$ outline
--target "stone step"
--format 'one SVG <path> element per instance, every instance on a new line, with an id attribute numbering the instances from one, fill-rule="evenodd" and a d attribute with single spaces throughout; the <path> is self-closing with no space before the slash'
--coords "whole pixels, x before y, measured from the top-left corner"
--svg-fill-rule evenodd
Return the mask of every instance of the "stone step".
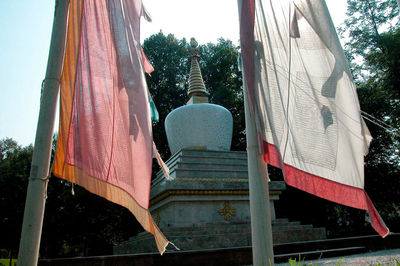
<path id="1" fill-rule="evenodd" d="M 310 227 L 312 228 L 304 228 L 293 230 L 286 230 L 274 231 L 273 234 L 274 239 L 274 243 L 288 243 L 302 241 L 315 240 L 319 240 L 326 239 L 326 233 L 325 228 L 314 228 Z"/>
<path id="2" fill-rule="evenodd" d="M 251 229 L 247 227 L 247 230 L 243 229 L 242 230 L 236 229 L 237 230 L 231 229 L 233 230 L 216 231 L 212 230 L 206 231 L 194 231 L 196 232 L 190 231 L 179 231 L 167 232 L 163 232 L 166 236 L 167 238 L 176 237 L 188 236 L 193 237 L 209 235 L 211 234 L 217 236 L 223 236 L 233 234 L 251 234 Z"/>
<path id="3" fill-rule="evenodd" d="M 282 223 L 288 223 L 289 221 L 289 219 L 287 218 L 279 218 L 272 220 L 272 225 Z"/>
<path id="4" fill-rule="evenodd" d="M 247 164 L 243 165 L 231 164 L 225 164 L 205 163 L 195 163 L 181 162 L 177 162 L 176 167 L 173 168 L 173 170 L 179 169 L 198 170 L 206 170 L 213 171 L 226 170 L 233 171 L 240 170 L 247 171 Z"/>
<path id="5" fill-rule="evenodd" d="M 246 165 L 247 167 L 247 158 L 227 158 L 221 157 L 205 156 L 201 157 L 191 156 L 182 156 L 178 160 L 171 162 L 171 166 L 172 165 L 176 162 L 200 163 L 221 164 Z"/>
<path id="6" fill-rule="evenodd" d="M 219 231 L 223 231 L 237 229 L 246 229 L 251 227 L 251 223 L 240 223 L 228 224 L 223 223 L 219 224 L 206 224 L 201 226 L 191 227 L 193 226 L 181 227 L 169 227 L 159 228 L 164 232 L 181 231 L 190 232 L 203 231 L 205 230 L 209 231 L 211 230 L 216 232 Z M 288 230 L 302 228 L 312 228 L 311 224 L 303 225 L 298 221 L 290 221 L 287 219 L 281 218 L 273 221 L 272 226 L 274 230 Z"/>
<path id="7" fill-rule="evenodd" d="M 221 232 L 217 233 L 212 231 L 204 231 L 200 234 L 185 231 L 167 232 L 163 230 L 167 238 L 179 248 L 182 250 L 207 249 L 212 248 L 235 247 L 239 247 L 251 245 L 251 233 L 250 228 L 247 230 L 235 230 L 228 232 Z M 304 228 L 297 230 L 273 231 L 273 241 L 275 244 L 280 243 L 292 243 L 295 241 L 305 241 L 325 238 L 325 230 L 321 230 L 321 228 Z M 132 253 L 145 252 L 155 252 L 156 250 L 153 236 L 148 233 L 143 233 L 130 239 L 118 247 L 118 250 L 125 250 L 129 249 Z"/>
<path id="8" fill-rule="evenodd" d="M 236 229 L 214 230 L 210 229 L 208 230 L 188 231 L 184 231 L 176 230 L 166 231 L 162 230 L 162 231 L 167 237 L 174 236 L 200 236 L 208 234 L 220 235 L 239 234 L 251 234 L 251 229 L 252 228 L 248 227 L 246 228 L 240 229 Z M 314 228 L 310 225 L 306 225 L 304 226 L 297 226 L 281 228 L 272 228 L 273 233 L 280 232 L 290 233 L 291 232 L 299 232 L 303 230 L 308 230 L 308 232 L 312 231 Z M 319 232 L 319 228 L 316 228 L 316 231 Z M 302 237 L 302 239 L 307 239 L 307 237 Z"/>
<path id="9" fill-rule="evenodd" d="M 139 241 L 144 240 L 154 239 L 154 236 L 146 231 L 139 233 L 135 236 L 130 238 L 131 239 L 135 239 L 135 241 Z"/>
<path id="10" fill-rule="evenodd" d="M 186 236 L 196 237 L 197 236 L 202 236 L 212 234 L 216 236 L 224 236 L 232 234 L 251 234 L 251 228 L 249 227 L 247 228 L 242 229 L 220 230 L 216 230 L 200 231 L 202 230 L 196 231 L 163 231 L 167 238 Z M 272 228 L 273 234 L 277 234 L 277 232 L 279 232 L 283 231 L 286 233 L 291 233 L 295 232 L 296 234 L 301 231 L 303 230 L 307 230 L 312 231 L 312 226 L 300 227 L 302 226 L 298 226 L 296 227 L 289 227 L 282 229 L 280 229 Z M 307 237 L 302 237 L 301 240 L 308 239 Z M 316 231 L 319 232 L 318 228 Z M 289 241 L 291 240 L 286 240 Z"/>
<path id="11" fill-rule="evenodd" d="M 193 156 L 187 155 L 189 156 L 184 156 L 171 158 L 171 159 L 166 162 L 167 166 L 170 168 L 176 167 L 176 164 L 180 162 L 185 163 L 194 163 L 215 164 L 222 164 L 239 165 L 243 165 L 243 166 L 247 165 L 247 160 L 245 157 L 244 159 L 232 158 L 216 157 L 210 156 L 204 157 L 206 156 L 200 157 Z"/>
<path id="12" fill-rule="evenodd" d="M 198 236 L 183 236 L 171 237 L 170 240 L 172 242 L 183 251 L 186 250 L 207 249 L 211 249 L 221 247 L 234 247 L 247 246 L 251 245 L 251 234 L 235 233 L 237 234 L 221 235 L 213 235 L 213 234 Z"/>
<path id="13" fill-rule="evenodd" d="M 183 149 L 185 150 L 181 150 L 181 155 L 186 156 L 206 157 L 227 158 L 243 159 L 247 159 L 247 153 L 242 151 L 219 151 L 201 150 L 197 150 Z"/>
<path id="14" fill-rule="evenodd" d="M 206 232 L 195 234 L 181 234 L 181 232 L 177 232 L 168 234 L 165 234 L 167 238 L 170 238 L 187 237 L 193 238 L 197 237 L 201 237 L 212 236 L 224 238 L 225 237 L 234 235 L 251 234 L 250 228 L 249 230 L 245 231 L 240 230 L 236 230 L 227 232 Z"/>
<path id="15" fill-rule="evenodd" d="M 208 223 L 201 226 L 192 227 L 194 226 L 179 227 L 179 228 L 188 229 L 194 229 L 202 227 L 216 227 L 220 228 L 220 227 L 224 228 L 227 226 L 238 228 L 249 226 L 250 226 L 250 223 L 242 222 L 244 223 L 230 223 L 232 224 L 226 223 Z M 279 218 L 272 221 L 272 226 L 280 226 L 289 225 L 287 226 L 301 225 L 301 221 L 289 221 L 288 219 L 284 218 Z M 174 228 L 178 228 L 176 227 L 165 227 L 164 230 L 168 230 Z"/>
<path id="16" fill-rule="evenodd" d="M 182 150 L 169 158 L 166 163 L 169 167 L 173 167 L 178 161 L 199 162 L 200 161 L 209 162 L 213 162 L 217 163 L 220 162 L 243 163 L 247 163 L 247 154 L 244 152 L 227 152 L 217 151 L 195 150 Z"/>
<path id="17" fill-rule="evenodd" d="M 182 157 L 174 157 L 172 161 L 168 160 L 166 163 L 171 173 L 177 169 L 183 168 L 196 170 L 205 168 L 215 170 L 221 169 L 222 170 L 234 170 L 238 169 L 240 170 L 247 171 L 247 159 L 242 159 L 244 160 L 238 159 L 221 158 L 205 157 L 201 157 L 186 156 Z M 161 178 L 164 172 L 160 171 L 156 175 L 157 179 Z"/>
<path id="18" fill-rule="evenodd" d="M 228 178 L 233 179 L 231 178 L 247 179 L 248 175 L 247 170 L 211 170 L 207 169 L 203 170 L 195 170 L 187 169 L 181 168 L 183 169 L 176 169 L 170 173 L 175 177 L 194 178 Z"/>
<path id="19" fill-rule="evenodd" d="M 189 232 L 199 232 L 197 231 L 206 232 L 219 232 L 217 231 L 225 232 L 228 230 L 233 230 L 238 229 L 243 230 L 251 227 L 250 223 L 243 223 L 241 224 L 226 224 L 208 225 L 196 227 L 172 227 L 160 228 L 162 232 L 166 233 L 171 232 L 179 231 L 184 232 L 182 231 Z"/>
<path id="20" fill-rule="evenodd" d="M 199 227 L 190 227 L 170 228 L 166 228 L 160 230 L 168 236 L 173 235 L 192 235 L 217 234 L 244 233 L 251 233 L 251 224 L 244 224 L 242 225 L 227 225 L 221 226 Z M 313 229 L 313 225 L 301 225 L 296 222 L 292 222 L 294 223 L 289 223 L 285 225 L 275 226 L 272 227 L 273 232 L 283 231 L 287 232 L 290 231 L 309 230 Z"/>
<path id="21" fill-rule="evenodd" d="M 272 230 L 275 231 L 292 230 L 305 229 L 309 229 L 313 228 L 313 226 L 309 224 L 308 225 L 292 224 L 288 224 L 284 225 L 272 225 Z"/>
<path id="22" fill-rule="evenodd" d="M 278 226 L 290 224 L 291 225 L 298 225 L 302 224 L 298 221 L 292 221 L 292 222 L 287 219 L 282 219 L 282 221 L 277 221 L 279 220 L 272 221 L 272 226 Z"/>

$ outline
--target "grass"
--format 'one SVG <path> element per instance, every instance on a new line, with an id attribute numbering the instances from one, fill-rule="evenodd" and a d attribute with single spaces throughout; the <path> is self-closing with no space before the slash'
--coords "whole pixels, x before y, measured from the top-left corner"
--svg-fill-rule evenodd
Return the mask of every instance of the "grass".
<path id="1" fill-rule="evenodd" d="M 297 259 L 289 259 L 288 263 L 289 263 L 290 266 L 318 266 L 318 263 L 304 263 L 304 257 L 302 261 L 300 257 L 299 256 L 299 261 L 295 260 Z M 390 263 L 391 264 L 387 264 L 387 262 L 382 264 L 383 263 L 378 263 L 373 266 L 378 266 L 391 265 L 400 266 L 400 264 L 399 260 L 395 258 L 396 259 L 393 259 L 394 264 Z M 336 266 L 340 266 L 344 259 L 345 258 L 341 258 L 341 259 L 337 261 Z"/>
<path id="2" fill-rule="evenodd" d="M 4 259 L 0 259 L 0 266 L 10 266 L 10 259 L 8 258 Z M 11 266 L 17 265 L 17 259 L 12 259 L 12 264 Z"/>

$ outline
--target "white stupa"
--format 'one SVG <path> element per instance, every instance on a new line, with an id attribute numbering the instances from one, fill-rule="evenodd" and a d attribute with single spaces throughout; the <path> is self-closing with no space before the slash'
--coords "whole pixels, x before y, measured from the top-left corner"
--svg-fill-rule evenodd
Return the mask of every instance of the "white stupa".
<path id="1" fill-rule="evenodd" d="M 207 91 L 204 84 L 200 68 L 198 63 L 200 59 L 198 45 L 195 39 L 191 38 L 189 50 L 191 54 L 190 60 L 191 64 L 190 76 L 188 93 L 189 99 L 186 105 L 178 108 L 169 113 L 165 121 L 165 126 L 169 147 L 172 154 L 186 148 L 193 149 L 198 149 L 218 151 L 229 151 L 231 146 L 233 123 L 233 119 L 231 113 L 224 107 L 217 105 L 208 103 Z"/>

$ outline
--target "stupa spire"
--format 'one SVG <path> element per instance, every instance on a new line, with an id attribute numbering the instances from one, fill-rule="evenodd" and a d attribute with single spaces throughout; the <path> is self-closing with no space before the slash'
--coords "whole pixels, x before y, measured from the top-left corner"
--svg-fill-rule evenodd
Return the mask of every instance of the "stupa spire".
<path id="1" fill-rule="evenodd" d="M 201 103 L 207 103 L 208 101 L 207 92 L 202 76 L 199 64 L 200 59 L 198 45 L 197 41 L 193 38 L 191 38 L 190 45 L 188 48 L 191 55 L 189 59 L 191 63 L 188 94 L 189 98 L 188 104 Z"/>

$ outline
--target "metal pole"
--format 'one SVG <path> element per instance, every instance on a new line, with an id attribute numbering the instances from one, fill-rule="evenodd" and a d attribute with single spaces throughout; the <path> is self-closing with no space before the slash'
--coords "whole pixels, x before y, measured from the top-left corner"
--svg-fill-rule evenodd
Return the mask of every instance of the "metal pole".
<path id="1" fill-rule="evenodd" d="M 262 266 L 274 264 L 272 235 L 271 214 L 270 206 L 268 180 L 269 180 L 266 166 L 259 151 L 255 123 L 255 121 L 249 106 L 246 88 L 244 92 L 246 133 L 248 164 L 249 186 L 250 207 L 251 219 L 252 243 L 253 261 L 253 265 L 258 265 Z"/>
<path id="2" fill-rule="evenodd" d="M 40 109 L 35 142 L 32 160 L 28 187 L 22 229 L 18 259 L 18 265 L 37 265 L 38 259 L 45 204 L 50 162 L 52 139 L 59 86 L 59 81 L 61 73 L 65 46 L 66 20 L 68 12 L 68 8 L 69 0 L 56 0 L 55 7 L 55 13 L 49 55 L 47 69 L 42 91 Z"/>

